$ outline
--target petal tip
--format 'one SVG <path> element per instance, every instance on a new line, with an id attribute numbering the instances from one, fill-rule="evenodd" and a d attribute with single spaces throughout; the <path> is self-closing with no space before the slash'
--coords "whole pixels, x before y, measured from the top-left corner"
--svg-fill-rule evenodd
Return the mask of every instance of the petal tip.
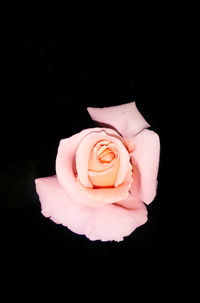
<path id="1" fill-rule="evenodd" d="M 42 182 L 41 178 L 37 178 L 36 180 L 35 178 L 35 185 L 37 185 L 41 183 Z"/>
<path id="2" fill-rule="evenodd" d="M 89 114 L 91 113 L 92 109 L 92 107 L 87 107 L 87 110 Z"/>

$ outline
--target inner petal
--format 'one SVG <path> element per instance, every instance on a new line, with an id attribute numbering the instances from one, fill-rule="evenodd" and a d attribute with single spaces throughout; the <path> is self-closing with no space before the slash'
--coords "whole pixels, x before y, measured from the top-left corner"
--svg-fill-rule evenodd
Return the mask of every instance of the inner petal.
<path id="1" fill-rule="evenodd" d="M 118 158 L 114 165 L 110 168 L 106 170 L 97 172 L 99 171 L 88 170 L 88 175 L 94 187 L 95 186 L 97 188 L 101 188 L 112 187 L 114 186 L 118 171 L 119 167 L 119 160 Z"/>
<path id="2" fill-rule="evenodd" d="M 76 148 L 76 156 L 75 158 L 77 174 L 77 180 L 84 186 L 88 188 L 94 188 L 89 178 L 88 172 L 90 156 L 92 154 L 87 151 L 98 150 L 97 146 L 99 142 L 104 143 L 101 141 L 109 141 L 105 145 L 109 142 L 109 148 L 115 147 L 117 157 L 119 158 L 120 163 L 114 187 L 116 187 L 123 183 L 130 163 L 130 156 L 125 146 L 122 138 L 112 129 L 103 128 L 101 129 L 95 129 L 86 135 L 80 142 Z M 112 166 L 116 160 L 116 157 L 108 163 L 102 163 L 95 157 L 93 157 L 93 163 L 96 171 L 104 171 Z M 99 166 L 97 170 L 95 166 Z M 92 164 L 90 168 L 92 169 Z"/>
<path id="3" fill-rule="evenodd" d="M 112 161 L 115 157 L 115 153 L 111 150 L 108 148 L 107 148 L 100 154 L 99 158 L 98 156 L 100 162 L 104 163 L 108 163 Z"/>
<path id="4" fill-rule="evenodd" d="M 111 142 L 105 140 L 101 140 L 96 144 L 91 152 L 88 167 L 88 176 L 94 187 L 112 187 L 114 186 L 118 171 L 120 162 L 119 159 L 117 150 L 114 144 Z"/>

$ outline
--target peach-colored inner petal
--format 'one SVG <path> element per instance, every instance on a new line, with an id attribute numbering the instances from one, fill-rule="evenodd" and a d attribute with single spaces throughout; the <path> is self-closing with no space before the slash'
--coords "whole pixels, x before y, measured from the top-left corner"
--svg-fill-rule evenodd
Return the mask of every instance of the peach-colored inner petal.
<path id="1" fill-rule="evenodd" d="M 115 154 L 108 148 L 104 149 L 104 150 L 98 158 L 101 163 L 109 163 L 115 158 Z"/>
<path id="2" fill-rule="evenodd" d="M 120 163 L 117 149 L 113 142 L 106 140 L 101 140 L 95 145 L 90 154 L 90 156 L 88 166 L 88 176 L 94 187 L 100 188 L 105 187 L 113 187 L 115 183 L 117 176 L 119 168 Z"/>
<path id="3" fill-rule="evenodd" d="M 124 182 L 117 187 L 108 187 L 92 188 L 94 189 L 84 187 L 77 179 L 77 181 L 79 185 L 81 190 L 88 198 L 97 200 L 98 201 L 103 201 L 106 203 L 115 203 L 122 200 L 127 198 L 131 185 L 132 168 L 131 164 L 129 164 L 129 168 L 127 172 L 125 177 Z"/>

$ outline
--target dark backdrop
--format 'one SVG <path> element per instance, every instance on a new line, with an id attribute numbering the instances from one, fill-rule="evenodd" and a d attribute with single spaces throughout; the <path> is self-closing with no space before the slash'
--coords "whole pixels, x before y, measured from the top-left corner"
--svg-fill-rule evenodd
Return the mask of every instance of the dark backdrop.
<path id="1" fill-rule="evenodd" d="M 144 268 L 147 273 L 166 269 L 169 258 L 176 259 L 174 248 L 174 232 L 170 227 L 169 204 L 173 199 L 169 191 L 169 181 L 171 152 L 169 148 L 169 133 L 170 129 L 169 125 L 175 118 L 171 109 L 179 106 L 177 71 L 177 64 L 179 50 L 175 41 L 151 42 L 134 42 L 134 38 L 126 41 L 98 41 L 79 39 L 72 41 L 66 37 L 48 38 L 24 38 L 11 41 L 6 58 L 7 62 L 5 92 L 1 113 L 1 154 L 0 189 L 2 260 L 16 270 L 11 270 L 12 274 L 22 270 L 27 273 L 34 271 L 41 276 L 54 270 L 60 275 L 69 271 L 70 265 L 79 276 L 83 269 L 94 268 L 99 273 L 106 269 L 106 276 L 113 270 L 117 273 L 119 268 L 143 277 Z M 122 242 L 91 242 L 84 236 L 80 236 L 42 216 L 40 212 L 40 204 L 35 190 L 34 179 L 55 174 L 55 159 L 60 139 L 70 136 L 86 128 L 94 126 L 86 110 L 87 106 L 100 107 L 120 104 L 136 100 L 137 108 L 160 136 L 161 144 L 161 159 L 158 180 L 158 190 L 156 198 L 148 208 L 149 214 L 149 221 L 139 228 Z"/>

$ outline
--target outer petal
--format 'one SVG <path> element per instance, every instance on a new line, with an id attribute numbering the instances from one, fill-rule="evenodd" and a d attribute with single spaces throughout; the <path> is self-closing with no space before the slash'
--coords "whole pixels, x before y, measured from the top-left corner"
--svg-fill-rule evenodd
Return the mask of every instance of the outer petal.
<path id="1" fill-rule="evenodd" d="M 145 129 L 136 136 L 134 137 L 135 149 L 131 155 L 132 160 L 136 165 L 136 169 L 139 170 L 139 175 L 136 170 L 136 180 L 133 182 L 136 182 L 135 194 L 139 199 L 147 204 L 151 203 L 154 198 L 156 194 L 157 184 L 157 178 L 159 161 L 160 147 L 160 143 L 159 136 L 154 132 L 150 130 Z M 134 183 L 132 189 L 132 193 L 134 193 Z M 133 167 L 133 180 L 134 178 L 134 165 Z M 138 183 L 138 177 L 140 177 L 139 184 Z"/>
<path id="2" fill-rule="evenodd" d="M 101 208 L 87 207 L 71 202 L 70 198 L 60 185 L 56 177 L 56 176 L 51 177 L 36 179 L 36 189 L 39 196 L 43 215 L 52 219 L 55 223 L 62 224 L 74 232 L 80 234 L 85 234 L 90 240 L 113 241 L 119 241 L 123 240 L 123 237 L 127 236 L 135 230 L 139 226 L 143 224 L 147 221 L 147 213 L 146 208 L 142 202 L 133 199 L 131 193 L 126 201 L 132 206 L 131 210 L 122 206 L 113 204 L 108 204 Z M 125 200 L 123 204 L 127 204 Z"/>
<path id="3" fill-rule="evenodd" d="M 128 208 L 118 205 L 113 204 L 109 204 L 102 208 L 96 209 L 91 218 L 89 227 L 87 232 L 87 236 L 90 240 L 94 240 L 109 241 L 109 240 L 122 241 L 124 237 L 129 235 L 139 226 L 143 224 L 147 221 L 147 211 L 145 205 L 141 201 L 133 199 L 131 193 L 125 202 L 124 200 L 124 204 L 128 203 L 132 205 L 132 208 Z M 123 201 L 120 202 L 123 203 Z"/>
<path id="4" fill-rule="evenodd" d="M 110 125 L 115 128 L 125 137 L 130 137 L 130 138 L 134 136 L 143 129 L 148 127 L 150 126 L 138 110 L 134 101 L 130 103 L 115 106 L 100 108 L 96 108 L 88 107 L 87 109 L 92 119 L 100 123 L 104 123 Z"/>
<path id="5" fill-rule="evenodd" d="M 83 205 L 77 204 L 72 202 L 69 196 L 60 185 L 58 181 L 56 175 L 51 177 L 41 178 L 35 180 L 37 193 L 38 193 L 41 205 L 42 213 L 44 216 L 48 217 L 56 223 L 58 224 L 62 224 L 66 226 L 74 232 L 79 233 L 77 234 L 82 234 L 86 233 L 87 222 L 88 222 L 91 216 L 91 208 L 82 206 Z"/>

